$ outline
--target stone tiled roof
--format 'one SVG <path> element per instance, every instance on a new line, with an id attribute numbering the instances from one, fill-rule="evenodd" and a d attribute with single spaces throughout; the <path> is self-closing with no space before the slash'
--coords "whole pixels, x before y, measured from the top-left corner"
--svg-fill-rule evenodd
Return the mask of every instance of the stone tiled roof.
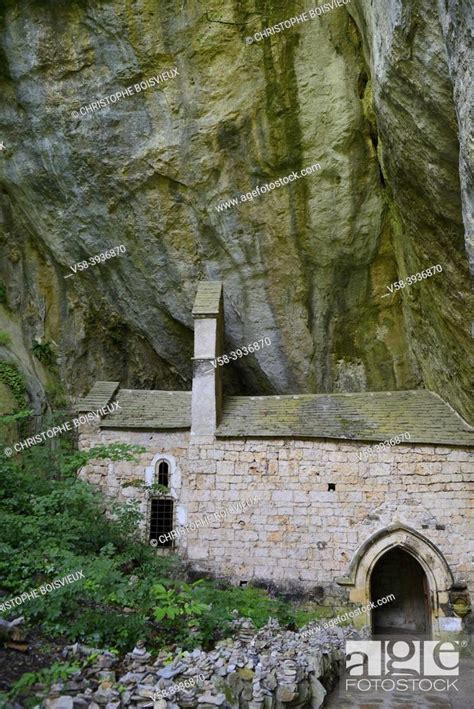
<path id="1" fill-rule="evenodd" d="M 100 424 L 102 428 L 108 428 L 133 429 L 137 428 L 162 430 L 167 429 L 189 429 L 191 425 L 191 392 L 174 391 L 134 390 L 121 389 L 115 399 L 119 402 L 120 409 L 108 415 Z"/>
<path id="2" fill-rule="evenodd" d="M 410 391 L 250 397 L 229 397 L 225 399 L 222 419 L 217 432 L 217 437 L 284 437 L 341 439 L 367 441 L 383 441 L 408 431 L 411 437 L 408 443 L 469 446 L 474 446 L 474 432 L 453 409 L 436 394 L 423 390 Z M 191 425 L 191 392 L 117 389 L 117 382 L 98 382 L 81 403 L 81 411 L 91 411 L 106 405 L 113 395 L 121 407 L 101 421 L 101 428 L 166 430 L 171 429 L 189 429 Z"/>
<path id="3" fill-rule="evenodd" d="M 217 315 L 219 311 L 223 288 L 223 283 L 219 281 L 203 281 L 198 284 L 198 287 L 194 302 L 192 313 L 194 317 L 202 317 L 206 315 Z"/>
<path id="4" fill-rule="evenodd" d="M 436 394 L 423 390 L 411 391 L 253 397 L 230 397 L 225 400 L 223 416 L 216 435 L 223 437 L 279 437 L 324 438 L 383 441 L 407 431 L 410 435 L 410 442 L 474 446 L 474 432 L 453 409 Z"/>
<path id="5" fill-rule="evenodd" d="M 96 410 L 102 408 L 107 405 L 114 395 L 119 386 L 119 382 L 98 381 L 94 385 L 85 398 L 78 400 L 75 407 L 78 412 L 87 412 Z"/>

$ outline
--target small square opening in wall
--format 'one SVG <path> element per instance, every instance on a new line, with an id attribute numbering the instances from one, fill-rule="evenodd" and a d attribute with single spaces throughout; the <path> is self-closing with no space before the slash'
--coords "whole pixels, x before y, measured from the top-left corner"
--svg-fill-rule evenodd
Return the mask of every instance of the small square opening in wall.
<path id="1" fill-rule="evenodd" d="M 157 540 L 157 547 L 171 547 L 173 543 L 173 539 L 167 539 L 161 542 L 159 538 L 162 535 L 167 535 L 173 528 L 173 500 L 165 498 L 155 498 L 151 500 L 150 517 L 150 527 L 149 536 L 150 540 Z"/>
<path id="2" fill-rule="evenodd" d="M 336 491 L 336 484 L 334 483 L 328 483 L 328 491 Z"/>

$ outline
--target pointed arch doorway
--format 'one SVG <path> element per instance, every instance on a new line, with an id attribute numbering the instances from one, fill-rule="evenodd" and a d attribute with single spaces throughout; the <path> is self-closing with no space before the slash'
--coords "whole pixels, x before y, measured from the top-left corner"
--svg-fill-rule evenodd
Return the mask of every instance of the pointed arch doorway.
<path id="1" fill-rule="evenodd" d="M 420 563 L 409 553 L 402 548 L 398 546 L 384 553 L 376 562 L 370 575 L 370 599 L 374 604 L 392 594 L 396 597 L 389 603 L 371 609 L 371 621 L 372 633 L 376 635 L 395 635 L 399 634 L 431 637 L 431 626 L 430 597 L 428 580 Z"/>
<path id="2" fill-rule="evenodd" d="M 388 556 L 384 561 L 384 556 L 393 551 L 399 554 L 403 552 L 417 562 L 424 575 L 403 556 L 404 565 L 412 569 L 419 588 L 410 601 L 408 589 L 404 595 L 409 598 L 401 608 L 407 619 L 403 621 L 400 615 L 397 621 L 409 626 L 413 623 L 413 613 L 416 608 L 421 609 L 421 597 L 428 617 L 425 621 L 428 635 L 431 631 L 433 639 L 437 639 L 447 632 L 457 633 L 461 631 L 461 619 L 455 619 L 449 607 L 449 592 L 454 582 L 453 575 L 442 553 L 437 546 L 418 531 L 396 521 L 372 534 L 357 550 L 351 562 L 347 575 L 336 579 L 337 584 L 348 588 L 350 602 L 363 607 L 363 612 L 354 617 L 355 625 L 359 627 L 368 626 L 373 630 L 373 622 L 380 623 L 379 628 L 385 623 L 392 623 L 395 616 L 385 615 L 382 622 L 370 611 L 370 603 L 373 599 L 372 578 L 377 585 L 375 592 L 384 596 L 397 593 L 388 587 L 388 578 L 393 584 L 403 573 L 403 567 L 395 567 L 396 556 Z M 387 610 L 393 601 L 390 601 L 381 608 Z M 403 594 L 404 590 L 401 586 L 399 592 Z M 423 589 L 421 593 L 420 583 Z"/>

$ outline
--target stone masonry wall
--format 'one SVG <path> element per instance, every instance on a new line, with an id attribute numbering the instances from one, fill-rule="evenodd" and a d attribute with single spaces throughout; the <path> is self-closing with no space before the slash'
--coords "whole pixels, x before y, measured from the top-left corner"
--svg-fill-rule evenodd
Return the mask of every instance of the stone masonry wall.
<path id="1" fill-rule="evenodd" d="M 347 600 L 347 591 L 335 583 L 335 578 L 346 574 L 351 560 L 357 549 L 371 534 L 397 520 L 417 530 L 441 549 L 456 579 L 463 578 L 468 582 L 471 599 L 474 595 L 474 575 L 470 561 L 473 549 L 473 495 L 468 482 L 474 479 L 473 459 L 468 450 L 438 446 L 398 445 L 388 450 L 369 454 L 369 462 L 358 461 L 358 451 L 366 446 L 358 442 L 329 441 L 240 439 L 195 442 L 189 443 L 189 433 L 150 433 L 107 431 L 95 433 L 91 430 L 81 436 L 81 448 L 101 442 L 122 441 L 144 445 L 150 451 L 141 457 L 140 464 L 97 462 L 85 467 L 81 475 L 118 499 L 134 498 L 143 500 L 144 494 L 135 488 L 120 489 L 122 483 L 133 478 L 144 478 L 144 469 L 159 451 L 176 457 L 178 485 L 177 524 L 186 524 L 223 509 L 233 503 L 256 495 L 257 503 L 237 514 L 230 514 L 220 521 L 190 531 L 175 543 L 180 554 L 191 561 L 196 569 L 231 578 L 234 582 L 263 580 L 291 590 L 323 588 L 326 599 Z M 328 490 L 329 484 L 337 486 L 334 492 Z"/>

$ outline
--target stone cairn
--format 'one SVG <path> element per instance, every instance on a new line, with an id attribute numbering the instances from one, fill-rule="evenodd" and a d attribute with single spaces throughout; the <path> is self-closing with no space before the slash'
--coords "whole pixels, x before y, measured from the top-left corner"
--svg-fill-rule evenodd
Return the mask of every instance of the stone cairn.
<path id="1" fill-rule="evenodd" d="M 308 636 L 282 629 L 276 620 L 270 619 L 264 627 L 257 631 L 251 620 L 239 617 L 234 610 L 233 637 L 220 641 L 212 651 L 205 652 L 199 648 L 189 652 L 176 649 L 172 654 L 162 651 L 153 662 L 142 641 L 121 660 L 107 651 L 100 651 L 77 643 L 64 649 L 64 655 L 68 660 L 83 659 L 94 653 L 100 653 L 91 665 L 76 673 L 67 682 L 53 686 L 43 706 L 47 709 L 121 709 L 127 707 L 139 707 L 143 709 L 214 708 L 278 709 L 310 706 L 314 709 L 321 707 L 328 689 L 333 686 L 338 676 L 346 639 L 357 639 L 363 635 L 352 628 L 318 629 L 317 623 L 310 623 L 305 629 L 315 632 Z M 181 689 L 167 698 L 157 698 L 155 694 L 185 680 L 194 682 L 191 687 Z"/>

